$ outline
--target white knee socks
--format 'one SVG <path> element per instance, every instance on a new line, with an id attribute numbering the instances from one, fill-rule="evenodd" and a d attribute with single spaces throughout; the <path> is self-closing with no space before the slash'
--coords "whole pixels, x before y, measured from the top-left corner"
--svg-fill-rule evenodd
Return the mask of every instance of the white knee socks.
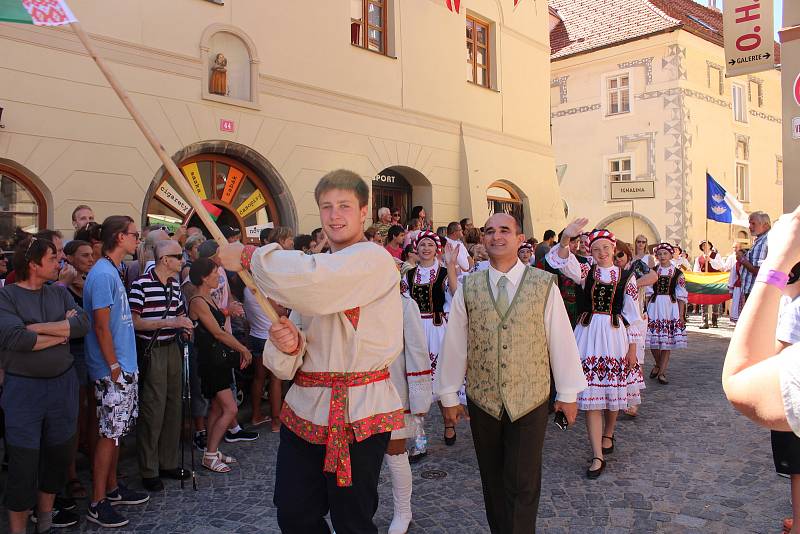
<path id="1" fill-rule="evenodd" d="M 389 528 L 388 534 L 406 534 L 412 517 L 411 508 L 412 480 L 412 475 L 407 452 L 400 455 L 385 455 L 386 460 L 391 478 L 394 508 L 394 516 Z"/>

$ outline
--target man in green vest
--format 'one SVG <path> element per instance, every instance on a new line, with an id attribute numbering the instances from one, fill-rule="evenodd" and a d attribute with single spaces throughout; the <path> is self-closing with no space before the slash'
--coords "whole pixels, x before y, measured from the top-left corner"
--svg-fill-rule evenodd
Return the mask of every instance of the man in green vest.
<path id="1" fill-rule="evenodd" d="M 494 214 L 486 223 L 483 243 L 489 255 L 489 269 L 466 276 L 453 297 L 443 348 L 440 353 L 435 388 L 443 405 L 446 425 L 454 425 L 462 414 L 457 394 L 466 374 L 470 422 L 481 478 L 488 522 L 493 534 L 535 533 L 541 482 L 541 456 L 548 415 L 551 369 L 557 392 L 555 410 L 564 413 L 569 424 L 573 424 L 577 414 L 576 396 L 587 386 L 571 325 L 553 274 L 524 265 L 518 260 L 517 249 L 524 240 L 519 223 L 509 214 Z"/>

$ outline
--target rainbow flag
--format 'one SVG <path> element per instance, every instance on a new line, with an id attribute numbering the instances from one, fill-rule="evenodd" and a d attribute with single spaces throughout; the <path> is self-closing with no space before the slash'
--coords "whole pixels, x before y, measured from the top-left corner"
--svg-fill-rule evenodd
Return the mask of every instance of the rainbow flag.
<path id="1" fill-rule="evenodd" d="M 733 297 L 728 291 L 729 272 L 723 272 L 708 273 L 700 272 L 685 272 L 684 275 L 686 283 L 686 288 L 689 294 L 688 298 L 688 302 L 692 304 L 709 305 L 720 304 Z"/>
<path id="2" fill-rule="evenodd" d="M 40 26 L 57 26 L 69 24 L 77 20 L 64 0 L 0 0 L 0 21 L 28 24 Z"/>

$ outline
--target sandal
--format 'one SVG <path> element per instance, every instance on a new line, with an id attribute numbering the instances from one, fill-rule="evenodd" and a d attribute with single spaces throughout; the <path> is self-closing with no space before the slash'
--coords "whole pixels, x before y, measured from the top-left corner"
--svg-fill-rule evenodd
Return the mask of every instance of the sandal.
<path id="1" fill-rule="evenodd" d="M 250 427 L 252 428 L 256 428 L 261 426 L 272 421 L 272 418 L 269 416 L 264 416 L 259 420 L 255 421 L 251 421 L 251 423 Z"/>
<path id="2" fill-rule="evenodd" d="M 228 464 L 233 465 L 238 464 L 238 460 L 231 456 L 226 455 L 219 450 L 215 453 L 219 459 L 226 464 Z"/>
<path id="3" fill-rule="evenodd" d="M 444 438 L 445 443 L 447 446 L 451 446 L 455 444 L 456 442 L 457 437 L 455 429 L 455 426 L 445 426 L 444 429 L 445 429 Z M 447 437 L 447 430 L 452 428 L 453 432 L 453 436 L 451 437 Z"/>
<path id="4" fill-rule="evenodd" d="M 226 463 L 221 460 L 219 453 L 213 454 L 205 453 L 202 460 L 201 465 L 205 468 L 213 472 L 218 473 L 227 473 L 231 471 L 231 469 Z"/>
<path id="5" fill-rule="evenodd" d="M 70 479 L 67 484 L 68 489 L 69 493 L 72 498 L 86 498 L 88 494 L 86 489 L 78 479 Z"/>
<path id="6" fill-rule="evenodd" d="M 665 385 L 669 384 L 669 382 L 667 378 L 665 373 L 660 373 L 658 376 L 658 382 L 663 385 Z"/>
<path id="7" fill-rule="evenodd" d="M 603 454 L 609 454 L 613 452 L 614 451 L 615 441 L 613 434 L 612 436 L 602 436 L 602 439 L 609 439 L 612 443 L 611 447 L 602 447 L 602 443 L 601 445 Z"/>
<path id="8" fill-rule="evenodd" d="M 625 409 L 623 413 L 629 417 L 634 418 L 638 416 L 638 407 L 634 406 L 634 407 Z"/>
<path id="9" fill-rule="evenodd" d="M 650 380 L 651 379 L 655 379 L 658 375 L 660 371 L 660 367 L 658 366 L 654 366 L 651 371 L 649 375 Z"/>

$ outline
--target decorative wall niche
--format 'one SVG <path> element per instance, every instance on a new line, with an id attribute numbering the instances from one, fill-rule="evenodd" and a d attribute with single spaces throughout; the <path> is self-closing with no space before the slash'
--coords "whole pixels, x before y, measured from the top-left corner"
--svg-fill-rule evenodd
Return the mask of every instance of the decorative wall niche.
<path id="1" fill-rule="evenodd" d="M 255 45 L 251 38 L 241 30 L 233 26 L 224 24 L 214 24 L 205 29 L 201 41 L 201 62 L 203 70 L 202 87 L 202 98 L 231 105 L 260 109 L 258 98 L 259 59 Z"/>

